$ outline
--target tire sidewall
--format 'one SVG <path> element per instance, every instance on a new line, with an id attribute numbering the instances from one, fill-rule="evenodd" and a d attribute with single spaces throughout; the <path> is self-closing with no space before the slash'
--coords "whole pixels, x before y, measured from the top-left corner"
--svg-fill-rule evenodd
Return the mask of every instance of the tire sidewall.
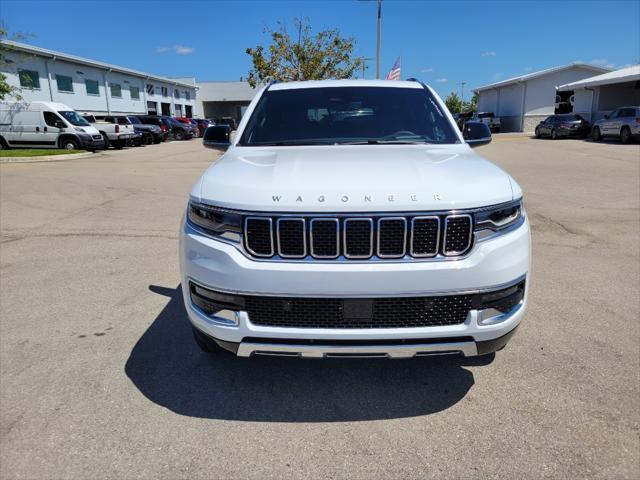
<path id="1" fill-rule="evenodd" d="M 628 127 L 623 127 L 621 130 L 620 135 L 620 139 L 621 143 L 626 144 L 630 142 L 631 135 L 629 130 Z"/>
<path id="2" fill-rule="evenodd" d="M 60 145 L 61 149 L 68 150 L 77 150 L 78 148 L 78 143 L 76 140 L 69 138 L 64 138 L 60 143 Z"/>
<path id="3" fill-rule="evenodd" d="M 551 132 L 550 136 L 552 140 L 556 140 L 557 138 L 557 133 L 555 129 L 552 129 Z"/>

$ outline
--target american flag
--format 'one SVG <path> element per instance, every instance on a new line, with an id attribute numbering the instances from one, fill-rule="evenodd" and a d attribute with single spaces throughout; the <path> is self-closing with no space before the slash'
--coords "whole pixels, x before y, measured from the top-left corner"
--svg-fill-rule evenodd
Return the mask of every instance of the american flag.
<path id="1" fill-rule="evenodd" d="M 400 79 L 401 71 L 401 59 L 402 58 L 398 57 L 394 64 L 392 68 L 389 72 L 386 78 L 386 80 L 398 80 Z"/>

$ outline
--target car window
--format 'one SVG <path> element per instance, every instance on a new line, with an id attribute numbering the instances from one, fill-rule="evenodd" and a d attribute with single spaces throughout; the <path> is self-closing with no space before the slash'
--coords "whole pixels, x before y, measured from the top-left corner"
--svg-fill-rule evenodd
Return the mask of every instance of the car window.
<path id="1" fill-rule="evenodd" d="M 544 121 L 544 123 L 551 123 L 553 118 L 553 116 L 551 116 L 547 117 Z"/>
<path id="2" fill-rule="evenodd" d="M 455 143 L 459 140 L 453 126 L 427 89 L 417 88 L 342 87 L 322 87 L 267 91 L 260 99 L 239 142 L 244 146 L 274 144 L 327 144 L 361 142 L 420 142 L 444 144 Z"/>
<path id="3" fill-rule="evenodd" d="M 128 125 L 130 124 L 129 120 L 125 117 L 118 117 L 118 124 L 123 125 Z"/>
<path id="4" fill-rule="evenodd" d="M 633 117 L 635 116 L 635 112 L 634 109 L 630 108 L 624 108 L 626 109 L 621 109 L 620 116 L 621 117 L 627 118 L 628 117 Z"/>
<path id="5" fill-rule="evenodd" d="M 617 118 L 619 112 L 618 110 L 614 110 L 609 114 L 609 118 L 612 119 Z"/>
<path id="6" fill-rule="evenodd" d="M 136 124 L 138 125 L 142 123 L 137 117 L 132 116 L 128 118 L 131 124 Z"/>
<path id="7" fill-rule="evenodd" d="M 44 111 L 46 112 L 43 112 L 45 122 L 48 126 L 55 127 L 56 127 L 56 122 L 62 122 L 62 120 L 59 116 L 52 112 Z"/>

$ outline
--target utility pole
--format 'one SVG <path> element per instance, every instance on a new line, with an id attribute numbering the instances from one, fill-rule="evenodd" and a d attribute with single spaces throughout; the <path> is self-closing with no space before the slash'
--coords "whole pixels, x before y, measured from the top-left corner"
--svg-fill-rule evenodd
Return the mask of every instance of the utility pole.
<path id="1" fill-rule="evenodd" d="M 376 78 L 380 80 L 380 58 L 381 36 L 381 18 L 382 4 L 382 0 L 378 0 L 377 21 L 377 55 Z"/>

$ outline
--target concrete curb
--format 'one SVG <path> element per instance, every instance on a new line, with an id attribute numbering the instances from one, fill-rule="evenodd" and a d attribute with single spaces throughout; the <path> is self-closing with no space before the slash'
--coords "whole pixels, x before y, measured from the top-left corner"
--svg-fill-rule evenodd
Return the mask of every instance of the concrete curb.
<path id="1" fill-rule="evenodd" d="M 84 153 L 70 154 L 50 155 L 27 157 L 4 157 L 0 156 L 0 163 L 33 163 L 50 161 L 54 161 L 74 159 L 87 158 L 93 156 L 100 156 L 100 153 L 86 152 Z"/>

